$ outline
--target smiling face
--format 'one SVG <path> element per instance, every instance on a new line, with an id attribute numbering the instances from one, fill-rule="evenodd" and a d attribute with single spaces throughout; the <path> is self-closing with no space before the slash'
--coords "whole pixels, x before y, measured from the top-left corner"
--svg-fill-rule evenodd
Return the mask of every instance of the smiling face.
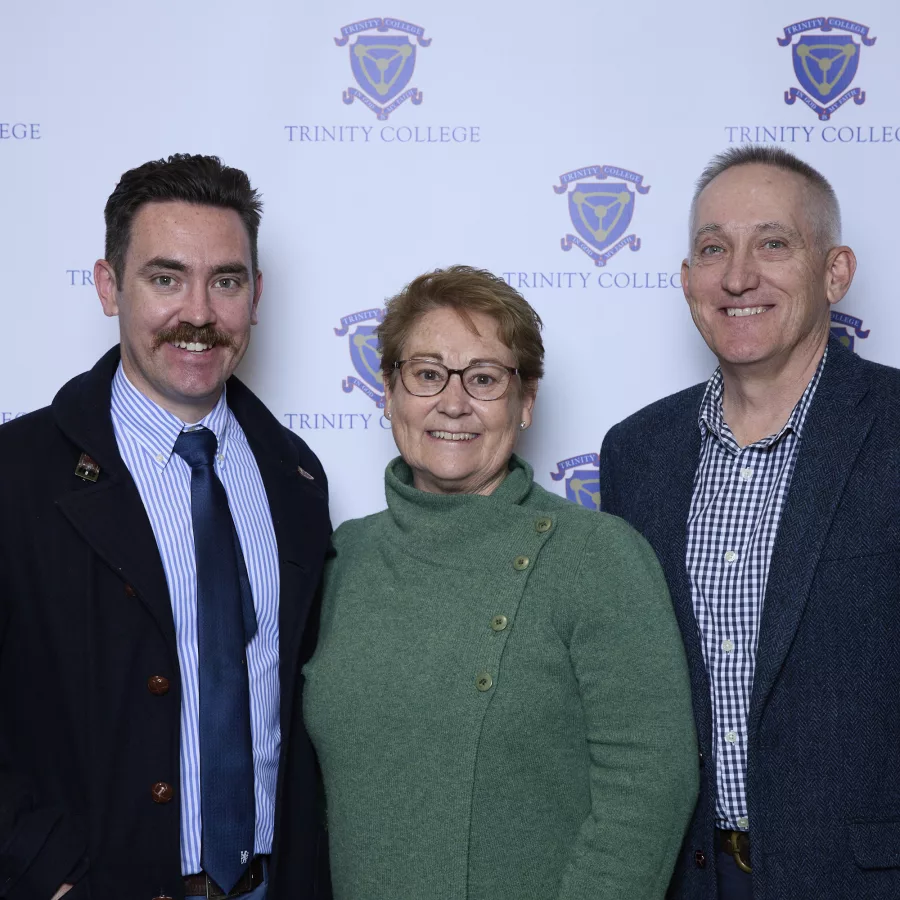
<path id="1" fill-rule="evenodd" d="M 119 317 L 123 369 L 131 382 L 150 399 L 188 423 L 198 421 L 214 407 L 224 386 L 246 351 L 262 288 L 262 273 L 253 274 L 249 238 L 239 214 L 235 210 L 178 202 L 161 202 L 142 205 L 132 222 L 121 284 L 117 283 L 112 267 L 103 259 L 95 264 L 95 281 L 106 315 Z"/>
<path id="2" fill-rule="evenodd" d="M 824 250 L 818 248 L 810 210 L 815 208 L 807 199 L 812 188 L 800 175 L 763 164 L 749 164 L 732 167 L 713 179 L 697 199 L 692 226 L 691 258 L 682 264 L 682 285 L 696 326 L 723 368 L 773 363 L 781 366 L 796 355 L 812 358 L 823 350 L 828 337 L 830 305 L 841 300 L 849 287 L 855 268 L 855 258 L 847 246 Z"/>
<path id="3" fill-rule="evenodd" d="M 398 375 L 386 388 L 386 410 L 390 412 L 393 433 L 399 452 L 413 472 L 414 486 L 421 490 L 436 493 L 491 494 L 502 481 L 523 422 L 530 426 L 535 390 L 525 391 L 518 376 L 514 376 L 506 394 L 498 400 L 480 401 L 468 396 L 458 376 L 452 376 L 442 393 L 432 397 L 419 397 L 409 394 Z M 517 367 L 512 351 L 499 338 L 497 321 L 483 313 L 470 313 L 477 335 L 453 309 L 439 308 L 423 314 L 414 325 L 402 349 L 401 359 L 420 358 L 439 362 L 451 369 L 462 369 L 476 362 L 491 362 L 510 367 Z"/>

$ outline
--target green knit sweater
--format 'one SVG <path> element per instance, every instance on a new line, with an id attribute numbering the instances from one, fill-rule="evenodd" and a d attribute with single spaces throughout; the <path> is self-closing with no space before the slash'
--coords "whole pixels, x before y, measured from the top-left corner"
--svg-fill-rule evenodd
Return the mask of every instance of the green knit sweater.
<path id="1" fill-rule="evenodd" d="M 514 455 L 508 476 L 492 496 L 430 494 L 413 488 L 410 470 L 398 457 L 386 471 L 387 511 L 342 525 L 333 537 L 337 553 L 327 571 L 320 641 L 306 668 L 305 717 L 323 769 L 335 900 L 662 900 L 698 791 L 698 764 L 685 657 L 660 567 L 647 543 L 622 520 L 573 505 L 534 484 L 532 467 Z"/>

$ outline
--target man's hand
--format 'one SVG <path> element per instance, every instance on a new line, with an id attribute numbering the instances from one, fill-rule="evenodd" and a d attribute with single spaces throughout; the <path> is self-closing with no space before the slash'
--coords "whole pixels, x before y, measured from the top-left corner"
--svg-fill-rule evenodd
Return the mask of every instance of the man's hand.
<path id="1" fill-rule="evenodd" d="M 72 884 L 64 883 L 60 887 L 50 900 L 58 900 L 66 894 L 71 890 L 73 886 Z"/>

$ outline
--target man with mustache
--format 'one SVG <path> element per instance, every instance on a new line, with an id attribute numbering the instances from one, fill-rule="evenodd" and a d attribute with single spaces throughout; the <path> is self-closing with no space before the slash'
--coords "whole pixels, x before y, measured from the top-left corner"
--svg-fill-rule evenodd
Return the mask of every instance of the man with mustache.
<path id="1" fill-rule="evenodd" d="M 326 896 L 317 878 L 321 836 L 316 767 L 301 717 L 300 667 L 314 640 L 317 585 L 330 535 L 325 475 L 317 459 L 233 374 L 247 348 L 264 284 L 256 253 L 261 204 L 245 173 L 208 156 L 178 155 L 127 171 L 106 204 L 106 258 L 95 263 L 95 282 L 105 314 L 119 318 L 120 342 L 91 369 L 63 386 L 50 406 L 0 428 L 0 678 L 9 688 L 0 694 L 0 896 L 15 900 L 217 897 L 267 898 Z"/>

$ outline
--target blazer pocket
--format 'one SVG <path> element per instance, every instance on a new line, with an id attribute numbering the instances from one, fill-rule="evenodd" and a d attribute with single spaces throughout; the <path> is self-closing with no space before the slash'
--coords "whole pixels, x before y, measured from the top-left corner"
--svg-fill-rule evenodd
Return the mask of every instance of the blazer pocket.
<path id="1" fill-rule="evenodd" d="M 856 822 L 847 824 L 850 849 L 857 865 L 864 869 L 884 869 L 900 867 L 900 821 L 890 821 L 886 822 Z"/>

